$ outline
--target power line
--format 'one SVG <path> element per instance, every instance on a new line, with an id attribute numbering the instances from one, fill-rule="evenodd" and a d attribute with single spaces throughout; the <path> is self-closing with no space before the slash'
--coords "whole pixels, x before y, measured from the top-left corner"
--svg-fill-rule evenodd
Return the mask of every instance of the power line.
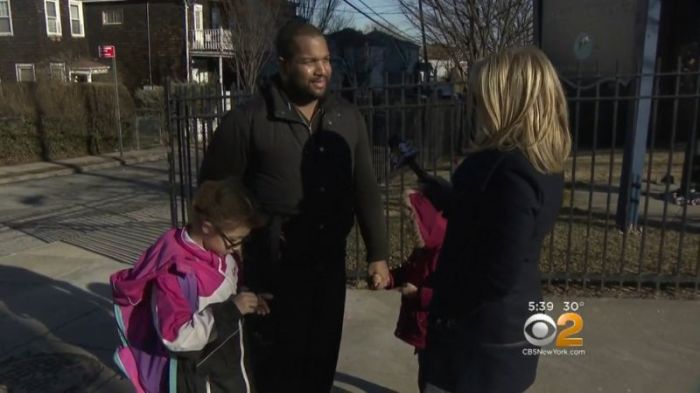
<path id="1" fill-rule="evenodd" d="M 372 11 L 373 13 L 392 27 L 397 31 L 405 35 L 406 34 L 403 30 L 398 28 L 398 27 L 378 13 L 363 0 L 357 0 L 368 9 Z"/>
<path id="2" fill-rule="evenodd" d="M 335 10 L 334 12 L 346 13 L 355 14 L 360 14 L 360 12 L 352 10 L 346 9 L 341 9 L 339 10 Z M 398 11 L 394 11 L 396 12 L 382 12 L 383 15 L 404 15 L 404 12 Z"/>
<path id="3" fill-rule="evenodd" d="M 400 5 L 392 4 L 380 4 L 378 5 L 373 5 L 372 8 L 375 9 L 381 9 L 379 10 L 386 9 L 400 9 L 401 7 Z"/>
<path id="4" fill-rule="evenodd" d="M 371 16 L 366 13 L 359 8 L 348 0 L 343 0 L 345 3 L 359 13 L 363 15 L 363 16 L 377 25 L 403 39 L 414 43 L 413 39 L 407 37 L 404 33 L 395 31 L 389 27 L 385 26 L 383 23 L 379 22 Z"/>

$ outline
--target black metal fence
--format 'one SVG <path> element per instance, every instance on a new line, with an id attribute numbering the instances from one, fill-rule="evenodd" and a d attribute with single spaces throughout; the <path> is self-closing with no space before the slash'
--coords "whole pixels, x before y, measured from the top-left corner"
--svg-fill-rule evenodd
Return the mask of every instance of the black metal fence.
<path id="1" fill-rule="evenodd" d="M 580 75 L 561 79 L 568 96 L 573 142 L 572 157 L 565 173 L 567 184 L 564 203 L 555 229 L 543 247 L 540 264 L 545 284 L 567 288 L 574 286 L 589 289 L 631 287 L 640 291 L 672 289 L 697 293 L 700 280 L 700 206 L 700 194 L 695 193 L 694 186 L 700 179 L 700 158 L 696 157 L 695 145 L 697 128 L 700 73 L 684 71 L 680 68 L 676 71 L 629 75 Z M 445 90 L 443 84 L 419 85 L 407 83 L 396 85 L 386 83 L 383 87 L 344 89 L 336 92 L 356 104 L 364 114 L 372 147 L 375 172 L 382 191 L 392 264 L 398 264 L 410 253 L 414 243 L 413 226 L 403 208 L 403 192 L 416 185 L 415 176 L 409 172 L 391 172 L 389 138 L 395 135 L 412 142 L 419 152 L 420 165 L 435 174 L 447 177 L 463 157 L 468 125 L 467 107 L 462 85 Z M 171 209 L 173 226 L 186 222 L 186 206 L 196 185 L 196 174 L 206 147 L 223 114 L 245 98 L 211 86 L 172 86 L 166 88 L 170 155 Z M 356 229 L 348 239 L 347 267 L 351 277 L 360 280 L 364 275 L 364 247 Z M 648 132 L 646 145 L 631 152 L 625 142 L 641 129 Z M 636 93 L 641 78 L 653 78 L 654 94 L 645 96 Z M 634 166 L 627 162 L 632 153 L 643 156 L 643 174 L 634 177 Z M 638 210 L 634 220 L 620 224 L 618 211 Z M 650 109 L 646 115 L 639 110 L 645 100 Z"/>

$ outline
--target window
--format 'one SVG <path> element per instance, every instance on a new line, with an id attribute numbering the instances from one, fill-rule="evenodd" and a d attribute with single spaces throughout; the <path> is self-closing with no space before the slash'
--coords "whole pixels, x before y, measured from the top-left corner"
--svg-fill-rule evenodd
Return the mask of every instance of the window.
<path id="1" fill-rule="evenodd" d="M 102 12 L 102 25 L 122 25 L 124 17 L 123 13 L 123 9 L 115 9 L 113 10 L 106 10 Z"/>
<path id="2" fill-rule="evenodd" d="M 11 15 L 10 0 L 0 0 L 0 36 L 13 35 Z"/>
<path id="3" fill-rule="evenodd" d="M 55 80 L 66 81 L 66 68 L 65 63 L 50 63 L 50 71 L 51 79 Z"/>
<path id="4" fill-rule="evenodd" d="M 32 82 L 36 81 L 36 78 L 34 64 L 16 64 L 16 74 L 18 82 Z"/>
<path id="5" fill-rule="evenodd" d="M 195 4 L 193 9 L 194 15 L 194 29 L 197 30 L 202 30 L 203 28 L 203 6 L 200 4 Z"/>
<path id="6" fill-rule="evenodd" d="M 61 36 L 62 34 L 61 30 L 60 11 L 60 5 L 58 0 L 45 0 L 45 10 L 46 18 L 47 34 L 50 36 Z"/>
<path id="7" fill-rule="evenodd" d="M 211 5 L 211 26 L 213 29 L 217 29 L 222 27 L 223 26 L 222 22 L 221 11 L 220 7 L 216 4 L 215 3 Z"/>
<path id="8" fill-rule="evenodd" d="M 69 3 L 70 16 L 71 28 L 71 35 L 75 37 L 85 37 L 84 28 L 83 9 L 82 2 L 71 0 Z"/>
<path id="9" fill-rule="evenodd" d="M 205 41 L 204 33 L 203 28 L 203 8 L 201 4 L 195 4 L 193 8 L 194 35 L 195 45 L 196 49 L 201 49 Z"/>

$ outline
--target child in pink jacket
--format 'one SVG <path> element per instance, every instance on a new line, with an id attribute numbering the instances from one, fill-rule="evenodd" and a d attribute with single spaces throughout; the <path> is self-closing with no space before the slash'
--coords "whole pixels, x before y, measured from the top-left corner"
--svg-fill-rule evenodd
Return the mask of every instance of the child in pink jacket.
<path id="1" fill-rule="evenodd" d="M 199 188 L 190 207 L 189 224 L 184 228 L 169 230 L 149 248 L 132 268 L 116 272 L 111 278 L 116 317 L 122 342 L 115 355 L 115 361 L 131 381 L 137 392 L 254 392 L 254 387 L 248 367 L 248 353 L 245 343 L 243 316 L 255 312 L 262 314 L 270 312 L 264 300 L 252 293 L 241 290 L 238 277 L 242 241 L 252 228 L 258 226 L 260 220 L 253 205 L 240 184 L 226 180 L 205 182 Z"/>
<path id="2" fill-rule="evenodd" d="M 402 295 L 400 312 L 395 333 L 396 337 L 414 346 L 419 359 L 419 385 L 422 386 L 422 375 L 421 371 L 422 351 L 425 347 L 428 323 L 428 311 L 432 295 L 431 275 L 435 271 L 446 229 L 447 221 L 423 194 L 414 190 L 409 190 L 406 194 L 405 203 L 408 208 L 413 222 L 417 240 L 416 246 L 406 261 L 399 267 L 391 271 L 391 281 L 388 289 L 398 288 Z"/>

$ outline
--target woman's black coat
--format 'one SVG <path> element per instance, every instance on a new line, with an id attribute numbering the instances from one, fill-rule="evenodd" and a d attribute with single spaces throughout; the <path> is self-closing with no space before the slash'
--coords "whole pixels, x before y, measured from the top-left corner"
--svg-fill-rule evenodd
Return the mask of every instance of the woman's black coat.
<path id="1" fill-rule="evenodd" d="M 426 379 L 455 392 L 517 392 L 525 390 L 535 379 L 537 357 L 523 355 L 523 349 L 533 347 L 525 341 L 523 330 L 525 321 L 530 314 L 527 303 L 541 301 L 541 276 L 538 266 L 540 251 L 545 237 L 553 228 L 562 203 L 563 175 L 544 175 L 536 170 L 519 150 L 507 151 L 485 150 L 469 155 L 454 173 L 448 206 L 444 206 L 448 221 L 447 231 L 437 269 L 433 277 L 434 296 L 431 307 L 431 324 L 428 339 Z"/>

